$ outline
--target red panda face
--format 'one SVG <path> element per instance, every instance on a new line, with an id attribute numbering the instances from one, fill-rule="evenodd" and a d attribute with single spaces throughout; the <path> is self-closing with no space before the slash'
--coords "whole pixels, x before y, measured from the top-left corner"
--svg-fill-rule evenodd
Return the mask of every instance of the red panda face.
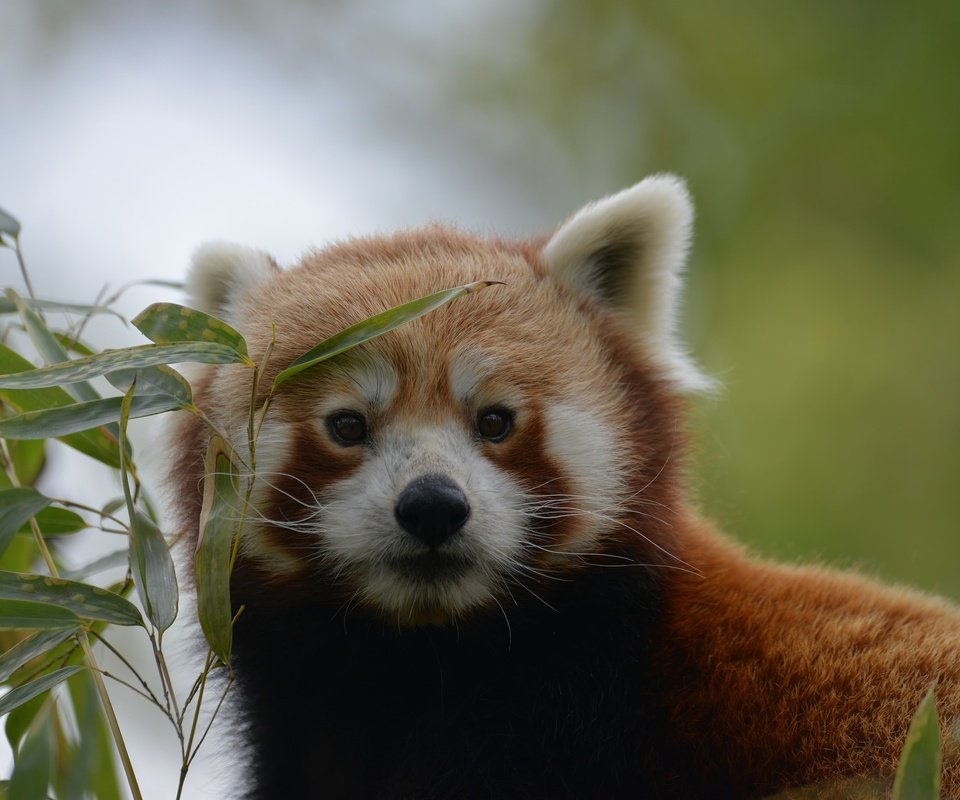
<path id="1" fill-rule="evenodd" d="M 257 360 L 276 334 L 265 381 L 319 341 L 372 314 L 431 292 L 477 280 L 503 281 L 316 367 L 283 385 L 266 418 L 255 449 L 254 519 L 242 538 L 242 562 L 265 583 L 378 613 L 401 624 L 444 623 L 532 598 L 548 603 L 551 582 L 569 580 L 585 563 L 637 563 L 639 559 L 658 559 L 677 481 L 670 461 L 679 457 L 671 387 L 693 386 L 700 379 L 672 341 L 673 314 L 656 303 L 675 303 L 677 273 L 685 246 L 690 207 L 681 185 L 671 178 L 656 178 L 583 211 L 564 224 L 544 246 L 487 241 L 440 228 L 339 245 L 311 255 L 292 270 L 279 271 L 260 253 L 217 247 L 200 251 L 191 281 L 199 306 L 224 316 L 244 333 Z M 241 449 L 245 447 L 249 376 L 240 367 L 212 370 L 199 398 Z M 649 316 L 632 332 L 617 305 L 625 294 Z M 185 433 L 186 446 L 198 446 L 199 428 Z"/>

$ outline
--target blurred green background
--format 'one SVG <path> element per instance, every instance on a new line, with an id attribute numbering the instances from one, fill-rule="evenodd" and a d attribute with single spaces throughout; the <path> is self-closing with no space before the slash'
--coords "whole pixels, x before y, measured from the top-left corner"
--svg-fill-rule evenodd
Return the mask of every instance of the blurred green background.
<path id="1" fill-rule="evenodd" d="M 825 560 L 960 597 L 960 205 L 960 3 L 805 2 L 801 3 L 711 2 L 644 3 L 563 1 L 541 6 L 520 49 L 522 56 L 500 69 L 488 62 L 469 68 L 470 101 L 524 120 L 528 137 L 561 142 L 589 198 L 649 173 L 668 170 L 686 176 L 698 206 L 697 234 L 690 268 L 686 328 L 693 352 L 726 386 L 719 398 L 696 401 L 697 483 L 704 509 L 729 531 L 762 553 Z"/>

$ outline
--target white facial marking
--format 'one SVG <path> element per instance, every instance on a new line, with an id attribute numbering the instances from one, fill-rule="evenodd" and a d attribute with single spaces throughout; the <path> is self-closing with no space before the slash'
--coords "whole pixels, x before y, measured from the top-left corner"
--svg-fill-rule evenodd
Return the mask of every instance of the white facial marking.
<path id="1" fill-rule="evenodd" d="M 613 432 L 599 420 L 596 415 L 570 404 L 550 404 L 545 409 L 547 428 L 546 450 L 562 463 L 566 477 L 572 482 L 572 498 L 557 498 L 558 508 L 565 507 L 583 509 L 577 529 L 578 536 L 573 545 L 588 548 L 600 527 L 597 523 L 615 514 L 621 501 L 622 493 L 623 456 Z"/>
<path id="2" fill-rule="evenodd" d="M 496 358 L 490 354 L 475 350 L 466 350 L 456 354 L 450 365 L 448 377 L 452 395 L 458 403 L 467 403 L 471 400 L 476 398 L 480 388 L 485 380 L 496 373 L 498 366 Z"/>
<path id="3" fill-rule="evenodd" d="M 398 383 L 396 372 L 389 362 L 378 354 L 366 353 L 356 356 L 345 365 L 331 365 L 329 368 L 332 374 L 341 378 L 344 386 L 325 397 L 319 409 L 320 416 L 325 416 L 340 408 L 355 408 L 362 406 L 385 408 L 389 406 L 396 394 Z"/>
<path id="4" fill-rule="evenodd" d="M 272 547 L 269 538 L 262 535 L 262 528 L 277 521 L 271 519 L 268 498 L 271 490 L 282 476 L 292 449 L 292 433 L 289 426 L 279 418 L 268 416 L 261 428 L 256 447 L 256 481 L 251 498 L 252 511 L 242 531 L 241 546 L 243 554 L 273 575 L 288 575 L 297 573 L 301 568 L 299 561 L 285 550 Z M 233 433 L 235 442 L 247 441 L 246 428 L 237 428 Z M 244 456 L 249 462 L 250 452 L 247 446 Z"/>

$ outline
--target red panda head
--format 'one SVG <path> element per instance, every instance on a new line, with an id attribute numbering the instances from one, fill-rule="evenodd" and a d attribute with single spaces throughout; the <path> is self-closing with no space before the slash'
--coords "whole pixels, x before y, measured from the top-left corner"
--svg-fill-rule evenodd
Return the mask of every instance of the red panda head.
<path id="1" fill-rule="evenodd" d="M 546 240 L 515 243 L 479 238 L 441 227 L 343 243 L 307 255 L 297 267 L 281 271 L 262 252 L 213 244 L 199 250 L 189 281 L 194 305 L 231 321 L 246 337 L 255 361 L 275 342 L 264 383 L 314 344 L 361 319 L 425 294 L 477 280 L 503 281 L 337 357 L 285 383 L 274 399 L 257 442 L 253 517 L 245 529 L 234 592 L 316 600 L 369 610 L 405 624 L 442 623 L 534 598 L 547 601 L 553 585 L 592 567 L 643 564 L 673 566 L 668 532 L 681 502 L 678 469 L 683 444 L 676 402 L 679 392 L 708 385 L 675 340 L 676 313 L 692 215 L 684 185 L 672 176 L 656 176 L 579 211 Z M 246 448 L 250 373 L 241 367 L 216 367 L 203 375 L 197 401 L 242 450 Z M 183 425 L 178 481 L 194 495 L 206 433 L 194 420 Z"/>

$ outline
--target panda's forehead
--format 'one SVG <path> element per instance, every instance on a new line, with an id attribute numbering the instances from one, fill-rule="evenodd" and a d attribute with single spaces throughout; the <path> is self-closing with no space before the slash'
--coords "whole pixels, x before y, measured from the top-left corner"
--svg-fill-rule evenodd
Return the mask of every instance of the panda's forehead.
<path id="1" fill-rule="evenodd" d="M 358 403 L 371 408 L 387 410 L 411 407 L 435 408 L 439 405 L 465 406 L 485 401 L 487 396 L 500 389 L 497 378 L 502 359 L 495 354 L 483 349 L 469 346 L 455 349 L 451 352 L 421 352 L 413 354 L 395 348 L 367 349 L 330 363 L 322 392 L 324 406 L 336 407 Z"/>

